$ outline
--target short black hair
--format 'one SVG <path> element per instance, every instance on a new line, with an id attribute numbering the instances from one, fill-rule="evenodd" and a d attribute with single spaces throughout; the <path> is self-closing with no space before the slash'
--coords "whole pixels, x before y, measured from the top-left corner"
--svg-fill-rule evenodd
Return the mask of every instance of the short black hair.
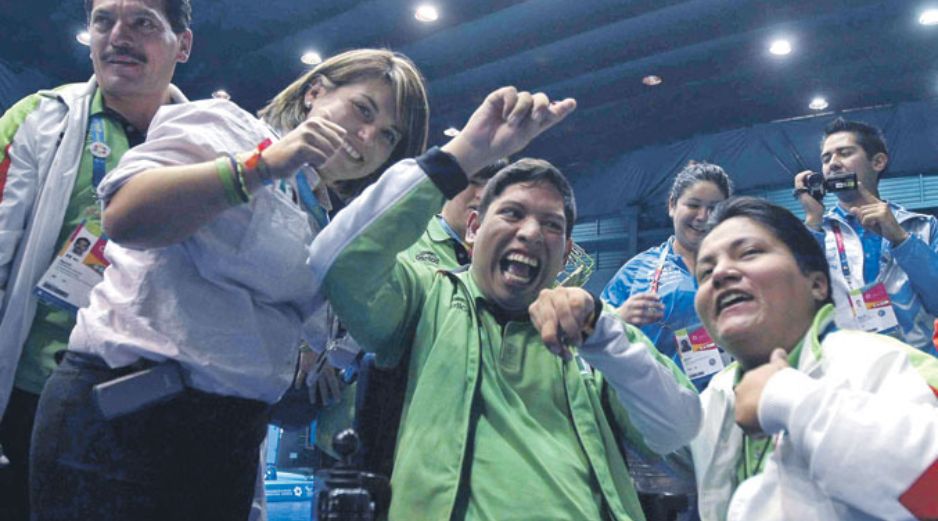
<path id="1" fill-rule="evenodd" d="M 474 179 L 487 181 L 494 177 L 497 173 L 510 164 L 508 158 L 501 158 L 491 164 L 484 167 L 473 175 L 472 178 Z"/>
<path id="2" fill-rule="evenodd" d="M 771 203 L 764 199 L 748 196 L 739 196 L 728 199 L 717 204 L 708 219 L 705 237 L 717 226 L 723 222 L 734 217 L 744 217 L 752 220 L 766 228 L 790 250 L 802 274 L 807 275 L 813 271 L 821 272 L 828 279 L 828 294 L 822 304 L 832 303 L 829 266 L 825 253 L 815 238 L 800 219 L 783 207 Z"/>
<path id="3" fill-rule="evenodd" d="M 572 187 L 562 173 L 548 161 L 531 158 L 523 158 L 501 169 L 487 184 L 480 202 L 478 213 L 482 220 L 485 216 L 488 208 L 495 199 L 504 192 L 507 187 L 519 183 L 537 183 L 546 182 L 552 185 L 562 196 L 565 220 L 565 236 L 570 239 L 576 216 L 576 205 Z"/>
<path id="4" fill-rule="evenodd" d="M 848 132 L 853 134 L 857 142 L 866 154 L 868 159 L 872 159 L 876 154 L 881 153 L 888 155 L 886 140 L 882 132 L 879 128 L 863 122 L 855 121 L 849 121 L 839 117 L 829 123 L 824 130 L 824 136 L 821 143 L 822 147 L 827 138 L 833 134 L 843 132 Z"/>
<path id="5" fill-rule="evenodd" d="M 184 32 L 190 28 L 192 15 L 191 0 L 162 0 L 163 12 L 169 22 L 174 33 L 179 34 Z M 84 0 L 84 6 L 87 19 L 89 23 L 93 6 L 94 0 Z"/>
<path id="6" fill-rule="evenodd" d="M 686 190 L 690 188 L 699 182 L 706 181 L 714 183 L 723 194 L 724 198 L 730 198 L 733 194 L 733 184 L 729 177 L 721 166 L 703 161 L 700 162 L 692 160 L 680 171 L 676 175 L 671 187 L 669 194 L 669 202 L 676 202 Z"/>

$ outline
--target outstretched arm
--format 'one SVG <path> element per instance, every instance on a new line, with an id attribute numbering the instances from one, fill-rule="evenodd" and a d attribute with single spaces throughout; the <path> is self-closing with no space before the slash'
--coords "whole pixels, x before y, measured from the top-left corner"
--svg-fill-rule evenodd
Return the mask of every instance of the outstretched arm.
<path id="1" fill-rule="evenodd" d="M 314 240 L 310 250 L 309 264 L 322 282 L 325 293 L 350 332 L 366 349 L 380 351 L 401 345 L 415 319 L 422 295 L 422 286 L 428 280 L 425 271 L 398 260 L 396 255 L 417 240 L 431 217 L 441 209 L 444 200 L 461 192 L 469 184 L 465 172 L 475 172 L 498 159 L 519 151 L 538 135 L 560 121 L 576 107 L 572 99 L 553 104 L 542 94 L 532 94 L 505 87 L 490 94 L 472 116 L 459 135 L 438 150 L 434 149 L 415 160 L 405 160 L 394 166 L 350 205 Z"/>
<path id="2" fill-rule="evenodd" d="M 557 288 L 543 291 L 529 309 L 529 313 L 545 344 L 552 352 L 563 358 L 569 358 L 568 345 L 579 345 L 578 354 L 601 373 L 614 390 L 619 403 L 628 414 L 628 420 L 639 432 L 645 445 L 658 454 L 668 454 L 687 444 L 696 434 L 700 426 L 702 413 L 698 397 L 691 386 L 670 361 L 659 355 L 640 331 L 625 324 L 612 313 L 602 313 L 602 308 L 587 291 L 579 288 Z"/>

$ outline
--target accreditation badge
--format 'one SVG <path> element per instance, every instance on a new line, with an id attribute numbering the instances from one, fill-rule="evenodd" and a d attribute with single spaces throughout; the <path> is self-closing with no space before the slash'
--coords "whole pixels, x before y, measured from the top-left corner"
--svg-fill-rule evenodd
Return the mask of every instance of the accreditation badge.
<path id="1" fill-rule="evenodd" d="M 104 270 L 109 264 L 104 255 L 104 250 L 107 240 L 103 235 L 99 221 L 86 219 L 74 230 L 37 285 L 34 291 L 40 299 L 51 305 L 74 312 L 88 305 L 91 288 L 102 280 Z"/>
<path id="2" fill-rule="evenodd" d="M 883 283 L 879 282 L 850 291 L 850 302 L 854 317 L 860 329 L 869 332 L 888 334 L 898 333 L 898 321 L 889 296 Z"/>
<path id="3" fill-rule="evenodd" d="M 703 326 L 693 328 L 688 328 L 675 331 L 675 343 L 686 374 L 692 380 L 709 376 L 722 370 L 725 365 L 724 356 L 719 348 L 711 338 Z"/>

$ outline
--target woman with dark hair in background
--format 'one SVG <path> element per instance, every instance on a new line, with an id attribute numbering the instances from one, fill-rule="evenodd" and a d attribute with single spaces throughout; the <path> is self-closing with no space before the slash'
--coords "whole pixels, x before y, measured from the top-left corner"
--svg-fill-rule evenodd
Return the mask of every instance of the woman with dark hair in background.
<path id="1" fill-rule="evenodd" d="M 712 337 L 738 360 L 713 378 L 701 397 L 704 408 L 704 427 L 691 445 L 698 486 L 700 516 L 705 521 L 818 521 L 872 519 L 938 519 L 935 489 L 938 478 L 938 360 L 889 336 L 835 327 L 827 258 L 809 231 L 789 211 L 757 198 L 739 197 L 718 206 L 711 217 L 711 229 L 702 240 L 696 263 L 697 291 L 696 308 Z"/>
<path id="2" fill-rule="evenodd" d="M 721 167 L 709 163 L 692 161 L 676 175 L 669 193 L 668 211 L 673 223 L 674 233 L 666 242 L 642 252 L 628 261 L 609 282 L 602 294 L 602 299 L 614 306 L 625 321 L 640 328 L 662 354 L 670 357 L 689 377 L 698 389 L 703 389 L 712 376 L 724 367 L 724 358 L 702 326 L 693 306 L 697 285 L 693 275 L 694 261 L 707 219 L 714 206 L 732 195 L 732 183 Z M 627 447 L 630 469 L 637 488 L 643 495 L 647 516 L 671 515 L 661 511 L 680 507 L 660 503 L 673 501 L 673 495 L 693 495 L 693 481 L 673 476 L 661 466 L 647 461 L 654 456 Z M 688 512 L 680 519 L 694 519 L 692 512 Z"/>
<path id="3" fill-rule="evenodd" d="M 370 177 L 389 162 L 421 153 L 426 144 L 428 109 L 423 79 L 410 59 L 387 50 L 349 50 L 323 62 L 281 92 L 256 118 L 226 100 L 209 100 L 166 107 L 155 116 L 145 143 L 127 153 L 99 186 L 111 265 L 91 295 L 90 306 L 81 310 L 65 357 L 42 393 L 33 439 L 32 504 L 38 519 L 247 519 L 254 491 L 259 446 L 265 435 L 269 407 L 292 383 L 302 325 L 317 308 L 312 275 L 305 264 L 308 244 L 327 222 L 328 189 L 340 190 L 340 183 Z M 130 383 L 92 399 L 94 386 L 148 368 L 160 371 L 159 385 Z M 106 418 L 96 405 L 124 407 L 126 398 L 164 402 Z M 175 396 L 152 395 L 175 374 L 186 384 Z"/>

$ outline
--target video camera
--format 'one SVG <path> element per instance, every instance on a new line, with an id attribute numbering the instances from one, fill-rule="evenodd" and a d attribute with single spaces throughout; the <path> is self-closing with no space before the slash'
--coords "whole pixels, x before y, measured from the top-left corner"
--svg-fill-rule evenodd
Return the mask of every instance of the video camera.
<path id="1" fill-rule="evenodd" d="M 851 190 L 856 190 L 858 187 L 857 175 L 853 172 L 848 172 L 836 174 L 832 174 L 825 178 L 821 173 L 812 172 L 805 178 L 804 183 L 806 192 L 812 197 L 818 201 L 822 201 L 827 192 L 839 192 Z"/>

